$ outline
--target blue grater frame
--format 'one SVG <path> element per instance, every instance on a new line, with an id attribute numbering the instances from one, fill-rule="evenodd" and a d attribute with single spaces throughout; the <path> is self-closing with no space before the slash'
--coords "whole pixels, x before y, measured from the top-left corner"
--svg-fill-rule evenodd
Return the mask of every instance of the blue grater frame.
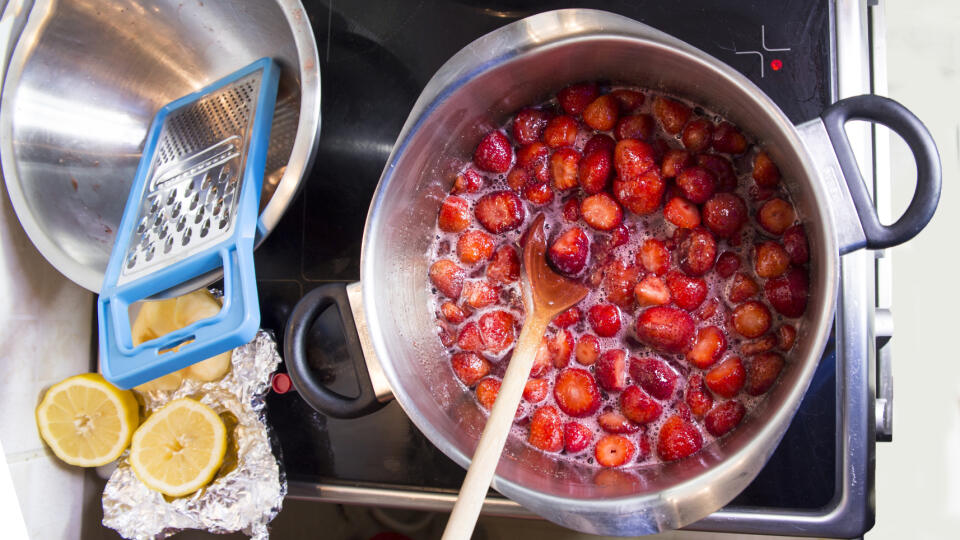
<path id="1" fill-rule="evenodd" d="M 259 217 L 259 203 L 280 73 L 280 67 L 271 58 L 262 58 L 198 91 L 172 102 L 161 108 L 152 122 L 107 268 L 97 307 L 99 328 L 101 369 L 105 378 L 120 388 L 131 388 L 247 343 L 254 338 L 260 325 L 260 317 L 253 256 L 254 239 Z M 242 183 L 232 233 L 216 244 L 132 281 L 118 285 L 126 255 L 126 249 L 137 225 L 139 207 L 148 185 L 156 158 L 157 146 L 167 118 L 171 113 L 262 69 L 257 101 L 248 133 Z M 134 347 L 130 328 L 129 305 L 222 266 L 224 274 L 223 306 L 218 314 Z M 180 344 L 178 351 L 168 351 Z"/>

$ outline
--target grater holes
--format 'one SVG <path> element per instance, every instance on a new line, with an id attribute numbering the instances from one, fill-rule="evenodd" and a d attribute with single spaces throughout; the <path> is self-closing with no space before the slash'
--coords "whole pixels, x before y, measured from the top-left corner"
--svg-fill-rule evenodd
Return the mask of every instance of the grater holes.
<path id="1" fill-rule="evenodd" d="M 163 239 L 168 236 L 169 229 L 169 225 L 165 223 L 163 225 L 158 232 L 158 239 L 162 240 Z"/>
<path id="2" fill-rule="evenodd" d="M 132 269 L 136 264 L 137 260 L 137 252 L 133 252 L 127 257 L 126 266 L 128 269 Z"/>
<path id="3" fill-rule="evenodd" d="M 155 247 L 151 244 L 145 251 L 145 261 L 149 262 L 154 258 L 155 252 Z"/>
<path id="4" fill-rule="evenodd" d="M 174 243 L 174 239 L 172 235 L 168 237 L 167 238 L 164 244 L 163 251 L 164 254 L 168 254 L 172 250 Z"/>
<path id="5" fill-rule="evenodd" d="M 216 216 L 220 214 L 224 204 L 224 200 L 221 196 L 216 202 L 213 209 L 212 213 L 215 217 Z"/>
<path id="6" fill-rule="evenodd" d="M 187 246 L 189 243 L 191 239 L 192 233 L 192 229 L 188 228 L 183 234 L 182 236 L 181 243 L 182 246 Z"/>
<path id="7" fill-rule="evenodd" d="M 182 208 L 182 203 L 179 201 L 177 201 L 172 210 L 170 215 L 171 219 L 175 219 L 180 215 Z"/>
<path id="8" fill-rule="evenodd" d="M 175 188 L 170 190 L 167 197 L 166 204 L 168 206 L 172 204 L 173 204 L 176 199 L 177 195 L 177 189 Z"/>
<path id="9" fill-rule="evenodd" d="M 206 237 L 209 232 L 210 227 L 211 223 L 210 219 L 207 219 L 203 224 L 200 229 L 199 234 L 200 238 L 202 238 Z"/>
<path id="10" fill-rule="evenodd" d="M 145 216 L 140 222 L 136 230 L 136 233 L 142 235 L 148 229 L 149 225 L 149 216 Z"/>
<path id="11" fill-rule="evenodd" d="M 181 216 L 179 220 L 177 221 L 176 228 L 177 232 L 181 232 L 186 226 L 187 221 L 186 216 Z"/>
<path id="12" fill-rule="evenodd" d="M 200 192 L 195 192 L 191 199 L 189 210 L 192 211 L 196 209 L 199 203 L 200 197 Z"/>
<path id="13" fill-rule="evenodd" d="M 194 224 L 199 224 L 204 218 L 204 208 L 200 207 L 197 212 L 194 220 Z"/>

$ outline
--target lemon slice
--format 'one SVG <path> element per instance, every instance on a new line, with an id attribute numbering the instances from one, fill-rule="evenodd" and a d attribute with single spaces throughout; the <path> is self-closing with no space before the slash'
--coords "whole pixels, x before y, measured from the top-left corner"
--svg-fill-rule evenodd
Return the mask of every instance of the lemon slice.
<path id="1" fill-rule="evenodd" d="M 132 392 L 116 388 L 98 374 L 83 374 L 68 378 L 49 388 L 36 411 L 36 420 L 42 438 L 59 458 L 69 464 L 86 467 L 101 466 L 116 460 L 127 447 L 139 420 L 138 406 Z"/>
<path id="2" fill-rule="evenodd" d="M 189 398 L 182 398 L 172 401 L 152 414 L 134 433 L 129 460 L 131 467 L 140 480 L 150 488 L 170 496 L 176 497 L 189 494 L 208 484 L 221 466 L 226 449 L 226 428 L 220 417 L 208 406 Z"/>

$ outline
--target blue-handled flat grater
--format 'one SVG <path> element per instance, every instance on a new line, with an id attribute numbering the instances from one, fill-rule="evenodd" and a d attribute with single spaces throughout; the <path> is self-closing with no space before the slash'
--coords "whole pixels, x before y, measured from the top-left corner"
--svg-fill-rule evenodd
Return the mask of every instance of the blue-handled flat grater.
<path id="1" fill-rule="evenodd" d="M 104 377 L 121 388 L 131 388 L 249 342 L 255 337 L 260 321 L 253 256 L 261 190 L 280 71 L 274 60 L 263 58 L 199 91 L 164 106 L 153 119 L 113 248 L 98 301 L 98 313 L 101 367 Z M 130 304 L 155 295 L 222 266 L 224 277 L 223 307 L 217 315 L 133 347 L 129 311 Z"/>

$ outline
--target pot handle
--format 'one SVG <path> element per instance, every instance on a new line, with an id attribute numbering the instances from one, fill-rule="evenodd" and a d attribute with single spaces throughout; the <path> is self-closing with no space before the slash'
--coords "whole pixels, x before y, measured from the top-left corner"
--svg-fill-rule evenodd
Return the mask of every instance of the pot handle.
<path id="1" fill-rule="evenodd" d="M 335 418 L 354 418 L 375 412 L 385 405 L 377 397 L 367 369 L 359 335 L 351 310 L 345 283 L 328 283 L 315 288 L 308 293 L 297 303 L 286 325 L 284 341 L 284 357 L 290 377 L 299 394 L 317 411 Z M 326 387 L 315 375 L 308 362 L 307 341 L 309 330 L 316 318 L 330 306 L 335 306 L 340 315 L 347 350 L 354 365 L 360 393 L 356 398 L 344 396 Z"/>
<path id="2" fill-rule="evenodd" d="M 855 206 L 866 241 L 866 246 L 871 249 L 882 249 L 900 244 L 916 236 L 931 220 L 937 207 L 941 191 L 941 163 L 937 147 L 930 133 L 919 119 L 900 103 L 885 97 L 874 95 L 861 95 L 841 100 L 827 108 L 822 114 L 821 118 L 835 152 Z M 901 136 L 908 145 L 915 159 L 917 174 L 916 188 L 912 200 L 903 215 L 892 225 L 883 225 L 880 221 L 844 128 L 846 121 L 861 120 L 882 124 Z"/>

